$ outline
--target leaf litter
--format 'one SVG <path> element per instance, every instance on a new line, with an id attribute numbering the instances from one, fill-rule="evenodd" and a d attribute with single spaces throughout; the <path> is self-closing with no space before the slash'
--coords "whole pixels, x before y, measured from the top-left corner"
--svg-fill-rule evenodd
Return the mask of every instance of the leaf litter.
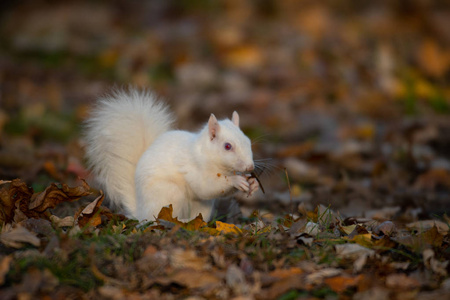
<path id="1" fill-rule="evenodd" d="M 51 185 L 43 192 L 35 193 L 21 180 L 3 184 L 2 195 L 9 195 L 12 200 L 1 202 L 5 209 L 16 208 L 3 226 L 0 241 L 10 254 L 2 257 L 0 263 L 1 295 L 7 298 L 16 295 L 68 295 L 75 291 L 104 297 L 113 294 L 120 298 L 176 295 L 180 296 L 195 295 L 207 298 L 247 297 L 261 299 L 271 299 L 287 295 L 317 294 L 342 295 L 376 292 L 381 286 L 389 293 L 399 296 L 418 295 L 421 289 L 428 289 L 433 280 L 440 282 L 447 278 L 449 261 L 441 249 L 448 249 L 448 230 L 444 227 L 440 229 L 431 221 L 405 225 L 366 219 L 362 223 L 341 218 L 329 208 L 319 206 L 315 211 L 297 216 L 287 215 L 280 219 L 266 220 L 255 210 L 252 218 L 240 225 L 217 221 L 206 223 L 200 215 L 188 223 L 180 221 L 172 216 L 172 206 L 162 208 L 155 223 L 139 224 L 111 212 L 101 205 L 104 197 L 101 192 L 94 200 L 70 216 L 62 218 L 54 215 L 51 210 L 66 201 L 70 202 L 89 195 L 91 190 L 84 180 L 77 187 Z M 70 259 L 87 267 L 82 274 L 73 274 L 74 281 L 80 276 L 91 278 L 87 286 L 75 287 L 60 273 Z M 369 280 L 374 276 L 387 273 L 386 280 Z M 422 274 L 428 279 L 422 282 L 417 274 Z M 16 206 L 15 201 L 29 204 Z M 314 224 L 314 232 L 306 224 Z M 22 215 L 18 222 L 15 214 Z M 30 289 L 25 292 L 24 287 L 30 285 Z M 27 271 L 17 273 L 17 268 Z M 48 252 L 50 244 L 55 248 Z"/>

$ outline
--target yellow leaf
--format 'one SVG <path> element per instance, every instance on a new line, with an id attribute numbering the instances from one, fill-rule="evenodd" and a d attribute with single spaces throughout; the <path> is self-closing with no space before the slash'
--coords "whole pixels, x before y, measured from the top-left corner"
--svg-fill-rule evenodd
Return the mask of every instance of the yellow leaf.
<path id="1" fill-rule="evenodd" d="M 237 227 L 236 225 L 232 224 L 225 223 L 218 221 L 216 221 L 216 230 L 217 230 L 222 233 L 226 234 L 230 233 L 237 234 L 242 234 L 242 230 Z"/>
<path id="2" fill-rule="evenodd" d="M 351 240 L 362 246 L 367 247 L 369 248 L 373 246 L 373 243 L 371 239 L 371 234 L 369 233 L 365 234 L 361 234 L 354 236 Z"/>
<path id="3" fill-rule="evenodd" d="M 348 235 L 354 231 L 357 225 L 355 224 L 352 225 L 344 226 L 341 227 L 342 231 L 346 233 Z"/>

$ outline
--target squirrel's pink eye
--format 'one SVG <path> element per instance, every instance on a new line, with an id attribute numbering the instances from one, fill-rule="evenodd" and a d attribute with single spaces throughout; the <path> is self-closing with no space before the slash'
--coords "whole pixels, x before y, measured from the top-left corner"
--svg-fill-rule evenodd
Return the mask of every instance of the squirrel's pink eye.
<path id="1" fill-rule="evenodd" d="M 232 145 L 229 143 L 225 143 L 224 147 L 226 151 L 227 150 L 231 150 L 232 149 Z"/>

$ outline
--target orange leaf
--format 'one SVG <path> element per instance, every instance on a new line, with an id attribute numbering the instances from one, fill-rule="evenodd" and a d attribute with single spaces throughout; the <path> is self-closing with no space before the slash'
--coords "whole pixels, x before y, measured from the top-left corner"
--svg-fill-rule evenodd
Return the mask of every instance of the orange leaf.
<path id="1" fill-rule="evenodd" d="M 354 277 L 339 276 L 335 277 L 327 278 L 324 281 L 331 289 L 337 293 L 341 293 L 345 291 L 345 290 L 349 288 L 357 285 L 361 278 L 361 275 Z"/>
<path id="2" fill-rule="evenodd" d="M 168 206 L 163 207 L 156 218 L 158 223 L 159 223 L 158 220 L 160 219 L 171 222 L 178 225 L 182 226 L 186 223 L 180 222 L 176 216 L 175 219 L 172 215 L 173 213 L 173 209 L 172 204 L 168 204 L 170 205 Z"/>
<path id="3" fill-rule="evenodd" d="M 200 213 L 197 217 L 190 221 L 186 223 L 178 220 L 178 218 L 172 216 L 173 212 L 173 208 L 171 204 L 169 206 L 163 207 L 159 213 L 157 219 L 158 224 L 158 220 L 164 220 L 176 224 L 185 229 L 190 230 L 198 230 L 203 227 L 207 225 L 207 224 L 203 219 L 201 214 Z"/>
<path id="4" fill-rule="evenodd" d="M 242 234 L 242 230 L 237 227 L 236 225 L 232 224 L 225 223 L 218 221 L 216 221 L 216 229 L 220 232 L 226 234 L 232 233 L 233 234 Z"/>

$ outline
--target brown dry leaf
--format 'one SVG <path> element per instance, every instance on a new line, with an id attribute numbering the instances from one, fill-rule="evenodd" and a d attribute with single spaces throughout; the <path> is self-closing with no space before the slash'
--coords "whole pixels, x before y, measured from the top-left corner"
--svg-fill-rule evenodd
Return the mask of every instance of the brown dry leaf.
<path id="1" fill-rule="evenodd" d="M 293 268 L 285 269 L 277 269 L 269 273 L 270 276 L 279 279 L 284 279 L 291 276 L 301 274 L 303 273 L 303 270 L 297 267 L 291 267 Z"/>
<path id="2" fill-rule="evenodd" d="M 247 281 L 246 280 L 245 275 L 241 268 L 234 264 L 232 264 L 232 265 L 228 267 L 225 278 L 227 286 L 231 288 L 236 295 L 244 295 L 249 294 L 251 288 Z"/>
<path id="3" fill-rule="evenodd" d="M 440 234 L 436 226 L 433 226 L 432 228 L 425 232 L 424 232 L 420 235 L 421 239 L 422 237 L 426 243 L 433 246 L 434 247 L 440 247 L 442 244 L 444 237 L 442 234 Z"/>
<path id="4" fill-rule="evenodd" d="M 416 279 L 409 277 L 406 275 L 402 273 L 398 274 L 391 274 L 386 277 L 386 286 L 390 288 L 399 289 L 403 290 L 410 289 L 419 288 L 420 284 Z"/>
<path id="5" fill-rule="evenodd" d="M 186 268 L 187 269 L 182 269 L 175 272 L 170 278 L 175 282 L 179 284 L 187 287 L 191 289 L 209 289 L 207 290 L 213 289 L 221 285 L 221 279 L 215 276 L 213 272 L 207 271 L 200 271 L 192 269 Z"/>
<path id="6" fill-rule="evenodd" d="M 334 291 L 337 293 L 341 293 L 345 291 L 347 289 L 351 287 L 357 286 L 359 282 L 363 275 L 359 275 L 354 277 L 344 276 L 338 276 L 324 279 L 324 283 L 326 284 Z"/>
<path id="7" fill-rule="evenodd" d="M 173 208 L 171 204 L 170 205 L 162 208 L 158 215 L 157 219 L 156 219 L 159 225 L 164 225 L 158 220 L 162 220 L 170 222 L 188 230 L 198 230 L 203 227 L 207 225 L 207 224 L 203 219 L 201 214 L 200 213 L 197 217 L 190 221 L 186 223 L 181 221 L 176 217 L 175 218 L 172 216 L 173 212 Z M 152 228 L 157 228 L 153 226 L 152 226 Z"/>
<path id="8" fill-rule="evenodd" d="M 269 288 L 264 290 L 259 294 L 257 298 L 264 299 L 276 299 L 290 290 L 295 289 L 307 290 L 312 287 L 306 283 L 305 278 L 303 274 L 295 274 L 285 278 L 276 282 Z"/>
<path id="9" fill-rule="evenodd" d="M 3 256 L 0 262 L 0 285 L 1 287 L 4 283 L 5 277 L 8 272 L 10 268 L 10 265 L 13 259 L 13 255 Z"/>
<path id="10" fill-rule="evenodd" d="M 183 268 L 187 268 L 199 271 L 200 270 L 204 270 L 212 268 L 209 262 L 209 258 L 205 256 L 200 257 L 194 250 L 178 248 L 172 250 L 169 254 L 169 258 L 170 264 L 173 268 L 179 269 Z"/>
<path id="11" fill-rule="evenodd" d="M 361 271 L 367 261 L 367 258 L 375 256 L 375 251 L 371 249 L 362 246 L 358 244 L 340 244 L 335 246 L 336 252 L 339 258 L 344 258 L 353 259 L 354 261 L 353 267 L 356 272 Z"/>
<path id="12" fill-rule="evenodd" d="M 419 176 L 415 182 L 413 186 L 417 189 L 433 190 L 437 188 L 435 187 L 442 186 L 450 189 L 450 174 L 448 170 L 444 169 L 432 169 L 427 172 Z"/>
<path id="13" fill-rule="evenodd" d="M 390 221 L 385 221 L 375 227 L 373 231 L 377 234 L 379 235 L 383 234 L 384 235 L 390 236 L 396 229 L 396 227 L 394 223 Z"/>
<path id="14" fill-rule="evenodd" d="M 405 225 L 410 229 L 416 230 L 419 232 L 423 232 L 428 230 L 432 228 L 432 227 L 436 227 L 439 233 L 446 235 L 449 231 L 449 226 L 445 223 L 441 221 L 435 220 L 421 220 L 423 221 L 418 221 Z"/>
<path id="15" fill-rule="evenodd" d="M 26 183 L 18 179 L 13 179 L 8 187 L 3 187 L 0 191 L 0 223 L 10 223 L 14 221 L 14 217 L 16 208 L 18 206 L 23 203 L 22 207 L 27 207 L 29 200 L 33 193 L 32 189 L 27 186 Z M 16 205 L 17 202 L 19 205 Z"/>
<path id="16" fill-rule="evenodd" d="M 29 299 L 33 298 L 33 294 L 37 293 L 39 291 L 50 291 L 54 289 L 59 283 L 58 279 L 47 269 L 40 270 L 34 267 L 30 267 L 24 275 L 23 279 L 21 283 L 15 287 L 15 291 L 25 299 Z"/>
<path id="17" fill-rule="evenodd" d="M 418 53 L 418 59 L 420 66 L 427 74 L 432 76 L 439 77 L 445 73 L 449 66 L 450 61 L 449 60 L 446 51 L 440 48 L 438 44 L 432 39 L 427 39 L 422 43 Z"/>
<path id="18" fill-rule="evenodd" d="M 85 207 L 80 209 L 74 216 L 75 221 L 75 225 L 79 225 L 82 228 L 86 226 L 90 226 L 95 227 L 101 224 L 101 215 L 100 206 L 104 199 L 104 195 L 101 191 L 101 194 L 92 202 Z"/>
<path id="19" fill-rule="evenodd" d="M 0 235 L 0 242 L 9 247 L 18 248 L 22 248 L 27 243 L 37 247 L 41 246 L 40 245 L 40 240 L 36 235 L 25 228 L 19 225 L 14 227 L 8 226 L 3 227 L 2 231 L 3 231 Z"/>
<path id="20" fill-rule="evenodd" d="M 60 227 L 70 227 L 74 225 L 74 217 L 70 216 L 64 217 L 65 218 L 60 218 L 54 215 L 51 215 L 50 218 L 51 223 L 52 221 L 53 226 Z"/>
<path id="21" fill-rule="evenodd" d="M 207 225 L 207 224 L 203 219 L 201 214 L 200 213 L 197 217 L 187 223 L 184 228 L 188 230 L 198 230 L 203 227 Z"/>
<path id="22" fill-rule="evenodd" d="M 433 250 L 431 249 L 425 249 L 423 252 L 423 257 L 425 266 L 429 269 L 430 269 L 435 273 L 441 276 L 447 276 L 447 269 L 449 262 L 449 261 L 440 262 L 435 258 L 435 254 Z"/>
<path id="23" fill-rule="evenodd" d="M 159 225 L 158 219 L 159 220 L 160 219 L 171 222 L 178 225 L 182 226 L 186 224 L 180 221 L 179 221 L 177 217 L 173 218 L 172 213 L 173 215 L 173 208 L 171 203 L 169 206 L 166 206 L 161 209 L 156 219 Z"/>
<path id="24" fill-rule="evenodd" d="M 53 208 L 62 202 L 68 202 L 75 201 L 84 196 L 90 195 L 91 194 L 89 185 L 82 179 L 82 185 L 72 188 L 65 184 L 62 184 L 60 189 L 56 184 L 53 183 L 42 192 L 32 196 L 28 209 L 37 212 L 41 213 L 49 208 Z"/>
<path id="25" fill-rule="evenodd" d="M 310 284 L 315 285 L 321 284 L 324 279 L 327 278 L 336 276 L 342 274 L 342 270 L 335 268 L 325 268 L 317 271 L 311 274 L 310 274 L 306 277 L 306 281 Z"/>

